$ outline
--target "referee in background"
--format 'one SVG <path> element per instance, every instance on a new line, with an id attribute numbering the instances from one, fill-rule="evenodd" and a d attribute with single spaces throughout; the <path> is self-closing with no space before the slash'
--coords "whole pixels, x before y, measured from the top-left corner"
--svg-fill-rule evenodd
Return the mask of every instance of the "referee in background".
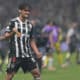
<path id="1" fill-rule="evenodd" d="M 12 80 L 13 77 L 20 67 L 21 67 L 24 73 L 28 71 L 31 72 L 34 78 L 34 80 L 41 80 L 40 77 L 40 73 L 38 69 L 36 64 L 37 64 L 35 59 L 34 58 L 32 54 L 32 51 L 34 51 L 38 58 L 41 58 L 42 55 L 41 54 L 38 50 L 37 46 L 36 46 L 34 38 L 32 37 L 33 33 L 33 29 L 31 23 L 30 25 L 29 17 L 31 9 L 30 5 L 25 3 L 21 3 L 23 4 L 20 4 L 18 8 L 19 16 L 11 20 L 8 27 L 7 27 L 5 35 L 0 37 L 0 39 L 10 38 L 9 39 L 9 41 L 10 45 L 9 43 L 10 48 L 9 59 L 9 63 L 7 68 L 7 72 L 6 79 L 4 80 Z"/>

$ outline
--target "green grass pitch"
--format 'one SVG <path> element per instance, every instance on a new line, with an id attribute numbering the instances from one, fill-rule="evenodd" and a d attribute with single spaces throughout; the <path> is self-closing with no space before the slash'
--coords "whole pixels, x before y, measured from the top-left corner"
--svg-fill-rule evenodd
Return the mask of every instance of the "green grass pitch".
<path id="1" fill-rule="evenodd" d="M 69 67 L 63 69 L 58 65 L 57 58 L 56 54 L 54 55 L 55 57 L 54 61 L 55 59 L 54 64 L 56 66 L 57 70 L 55 71 L 49 71 L 46 69 L 45 68 L 42 72 L 41 78 L 43 78 L 40 80 L 80 80 L 80 65 L 76 64 L 75 54 L 73 55 L 71 59 L 72 63 Z M 24 74 L 23 73 L 21 70 L 14 76 L 13 80 L 33 80 L 32 77 L 32 75 L 30 73 Z M 5 64 L 3 68 L 4 72 L 2 73 L 0 73 L 0 80 L 5 80 L 5 76 L 6 72 L 5 73 L 6 68 Z M 65 55 L 63 56 L 65 57 Z M 64 59 L 65 59 L 66 58 L 64 58 Z"/>

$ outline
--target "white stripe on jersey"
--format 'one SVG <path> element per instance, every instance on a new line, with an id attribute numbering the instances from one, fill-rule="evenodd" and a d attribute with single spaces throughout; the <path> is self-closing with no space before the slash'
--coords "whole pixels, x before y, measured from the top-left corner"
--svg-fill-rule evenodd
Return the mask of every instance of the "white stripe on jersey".
<path id="1" fill-rule="evenodd" d="M 17 39 L 17 34 L 15 34 L 15 40 L 16 52 L 16 57 L 19 57 L 19 51 Z M 15 22 L 15 23 L 15 27 L 17 30 L 18 26 L 17 22 Z"/>
<path id="2" fill-rule="evenodd" d="M 26 37 L 25 40 L 26 46 L 25 44 L 26 48 L 26 52 L 28 53 L 27 43 L 28 45 L 27 41 L 26 43 L 27 39 Z M 26 27 L 26 36 L 28 32 L 27 24 Z M 29 55 L 28 56 L 29 58 Z"/>
<path id="3" fill-rule="evenodd" d="M 22 53 L 22 57 L 24 57 L 23 53 L 24 54 L 25 53 L 23 47 L 23 40 L 22 42 L 23 36 L 21 35 L 20 39 L 21 49 Z M 21 21 L 20 21 L 21 33 L 22 35 L 23 31 L 23 26 Z"/>

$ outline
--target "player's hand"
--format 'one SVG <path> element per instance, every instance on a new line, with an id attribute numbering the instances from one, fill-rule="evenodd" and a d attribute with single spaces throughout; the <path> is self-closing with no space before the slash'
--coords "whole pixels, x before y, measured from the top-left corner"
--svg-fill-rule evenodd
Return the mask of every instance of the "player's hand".
<path id="1" fill-rule="evenodd" d="M 40 52 L 39 52 L 35 55 L 37 55 L 37 58 L 41 58 L 42 57 L 42 53 Z"/>
<path id="2" fill-rule="evenodd" d="M 14 31 L 17 35 L 17 37 L 21 37 L 21 33 L 16 30 L 18 29 L 14 28 L 13 29 L 13 33 Z"/>

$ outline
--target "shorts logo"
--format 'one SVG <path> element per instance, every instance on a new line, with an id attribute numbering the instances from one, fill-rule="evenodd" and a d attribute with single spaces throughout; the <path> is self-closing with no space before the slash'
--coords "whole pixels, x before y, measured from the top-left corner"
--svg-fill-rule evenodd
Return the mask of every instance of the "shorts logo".
<path id="1" fill-rule="evenodd" d="M 34 62 L 35 62 L 35 59 L 33 58 L 30 59 Z"/>

